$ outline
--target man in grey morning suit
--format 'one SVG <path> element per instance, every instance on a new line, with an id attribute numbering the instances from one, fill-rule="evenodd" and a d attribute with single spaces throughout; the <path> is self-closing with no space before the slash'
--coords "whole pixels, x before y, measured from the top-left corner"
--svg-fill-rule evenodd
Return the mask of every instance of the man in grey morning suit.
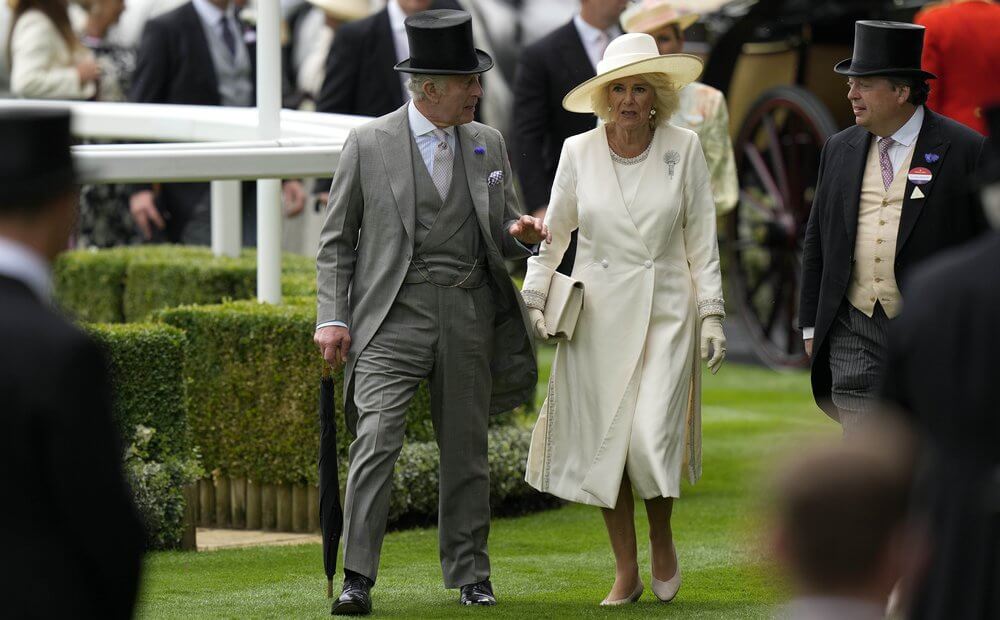
<path id="1" fill-rule="evenodd" d="M 493 65 L 489 56 L 473 47 L 470 15 L 460 11 L 438 10 L 416 14 L 405 21 L 412 56 L 395 67 L 410 74 L 411 103 L 350 133 L 336 171 L 318 255 L 318 323 L 315 340 L 327 361 L 336 366 L 345 363 L 345 393 L 348 428 L 354 430 L 345 502 L 344 589 L 333 609 L 334 614 L 366 614 L 371 612 L 370 588 L 374 585 L 387 518 L 391 475 L 403 441 L 405 411 L 421 379 L 430 380 L 433 422 L 441 455 L 439 521 L 440 558 L 446 587 L 461 589 L 462 604 L 494 605 L 486 543 L 490 523 L 487 416 L 532 400 L 537 374 L 525 307 L 506 273 L 503 261 L 531 254 L 523 244 L 539 244 L 548 234 L 540 219 L 519 215 L 505 145 L 498 131 L 471 121 L 482 90 L 477 76 Z"/>

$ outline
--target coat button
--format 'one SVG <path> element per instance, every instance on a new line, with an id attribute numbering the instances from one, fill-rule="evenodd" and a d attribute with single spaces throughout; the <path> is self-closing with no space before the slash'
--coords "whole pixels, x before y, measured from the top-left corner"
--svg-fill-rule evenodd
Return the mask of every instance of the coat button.
<path id="1" fill-rule="evenodd" d="M 879 257 L 876 257 L 874 260 L 875 263 L 881 263 L 882 261 L 883 260 Z"/>
<path id="2" fill-rule="evenodd" d="M 652 261 L 648 260 L 646 262 L 645 260 L 644 267 L 647 269 L 651 269 L 652 265 L 653 265 Z"/>
<path id="3" fill-rule="evenodd" d="M 601 262 L 602 267 L 606 269 L 609 265 L 609 261 L 607 259 L 603 259 Z"/>

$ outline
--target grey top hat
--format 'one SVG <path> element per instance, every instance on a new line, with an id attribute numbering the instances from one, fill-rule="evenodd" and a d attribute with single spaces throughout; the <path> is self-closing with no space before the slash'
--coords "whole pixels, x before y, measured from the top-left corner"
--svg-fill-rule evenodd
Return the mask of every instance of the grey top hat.
<path id="1" fill-rule="evenodd" d="M 933 80 L 937 76 L 920 68 L 925 27 L 901 22 L 869 20 L 856 21 L 853 56 L 837 64 L 834 69 L 837 73 L 855 77 L 885 75 L 890 76 L 910 76 Z"/>
<path id="2" fill-rule="evenodd" d="M 394 66 L 397 71 L 409 73 L 468 75 L 482 73 L 493 67 L 493 60 L 486 52 L 474 48 L 471 15 L 464 11 L 439 9 L 421 12 L 407 18 L 404 22 L 410 49 L 410 57 Z"/>

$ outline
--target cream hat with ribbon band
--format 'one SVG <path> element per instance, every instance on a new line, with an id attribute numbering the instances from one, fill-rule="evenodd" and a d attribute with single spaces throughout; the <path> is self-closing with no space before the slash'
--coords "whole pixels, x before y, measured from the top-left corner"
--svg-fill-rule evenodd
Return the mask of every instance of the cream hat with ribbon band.
<path id="1" fill-rule="evenodd" d="M 672 84 L 675 90 L 679 90 L 700 76 L 704 64 L 700 58 L 687 54 L 659 55 L 656 43 L 651 35 L 643 33 L 631 33 L 622 35 L 611 41 L 606 50 L 603 59 L 598 63 L 596 76 L 580 84 L 567 94 L 562 103 L 564 109 L 572 112 L 587 113 L 593 112 L 591 98 L 593 91 L 615 80 L 630 76 L 652 73 L 664 73 Z"/>
<path id="2" fill-rule="evenodd" d="M 370 3 L 366 0 L 307 0 L 313 5 L 321 9 L 328 14 L 337 19 L 344 21 L 354 21 L 365 17 L 370 14 Z"/>
<path id="3" fill-rule="evenodd" d="M 698 21 L 699 15 L 695 13 L 690 13 L 679 10 L 664 0 L 644 0 L 632 5 L 622 14 L 621 21 L 624 31 L 628 33 L 643 32 L 651 34 L 671 24 L 676 24 L 682 32 Z"/>

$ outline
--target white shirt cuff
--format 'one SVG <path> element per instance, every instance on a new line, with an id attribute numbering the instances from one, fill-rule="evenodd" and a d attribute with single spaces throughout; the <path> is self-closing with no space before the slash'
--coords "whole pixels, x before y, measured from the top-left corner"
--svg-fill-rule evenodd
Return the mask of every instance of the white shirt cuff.
<path id="1" fill-rule="evenodd" d="M 815 327 L 803 327 L 802 330 L 803 340 L 810 340 L 814 338 L 814 333 Z"/>
<path id="2" fill-rule="evenodd" d="M 329 321 L 320 324 L 316 326 L 316 330 L 318 330 L 325 327 L 334 326 L 340 327 L 347 328 L 346 323 L 339 321 Z"/>

